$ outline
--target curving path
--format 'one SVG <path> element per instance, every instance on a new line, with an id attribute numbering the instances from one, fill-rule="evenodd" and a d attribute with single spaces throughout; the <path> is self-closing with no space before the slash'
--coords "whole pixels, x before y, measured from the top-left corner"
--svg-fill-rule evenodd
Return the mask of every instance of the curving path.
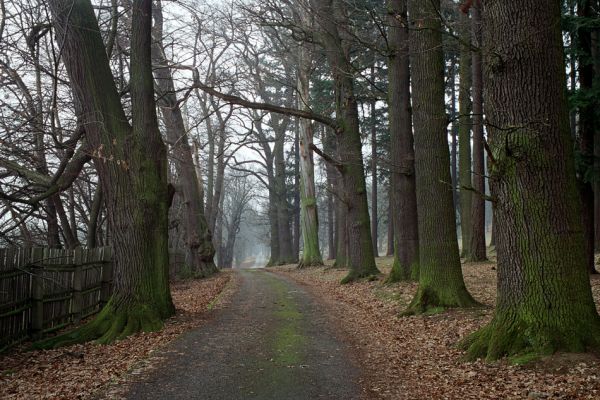
<path id="1" fill-rule="evenodd" d="M 264 270 L 240 270 L 241 284 L 227 308 L 216 311 L 214 317 L 201 327 L 182 336 L 164 350 L 162 363 L 141 381 L 133 384 L 127 397 L 132 400 L 161 399 L 221 399 L 225 400 L 246 399 L 360 399 L 360 389 L 358 385 L 359 369 L 348 355 L 349 347 L 337 337 L 335 330 L 324 314 L 325 310 L 314 297 L 293 282 Z"/>

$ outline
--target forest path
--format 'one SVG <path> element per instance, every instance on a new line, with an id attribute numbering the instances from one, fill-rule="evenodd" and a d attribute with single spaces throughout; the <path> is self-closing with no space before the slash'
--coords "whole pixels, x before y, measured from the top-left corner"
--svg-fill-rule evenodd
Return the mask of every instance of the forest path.
<path id="1" fill-rule="evenodd" d="M 358 385 L 359 369 L 351 358 L 349 346 L 336 337 L 336 330 L 326 315 L 325 308 L 312 296 L 296 284 L 278 275 L 262 270 L 240 270 L 240 286 L 227 307 L 217 311 L 214 317 L 201 327 L 182 336 L 162 351 L 160 364 L 141 381 L 133 384 L 128 394 L 127 399 L 309 399 L 359 399 L 361 390 Z"/>

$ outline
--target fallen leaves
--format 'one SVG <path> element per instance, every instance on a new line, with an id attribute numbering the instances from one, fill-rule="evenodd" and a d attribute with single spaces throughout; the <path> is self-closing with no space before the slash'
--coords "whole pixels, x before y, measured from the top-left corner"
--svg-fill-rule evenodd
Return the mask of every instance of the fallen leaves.
<path id="1" fill-rule="evenodd" d="M 347 274 L 346 270 L 327 268 L 313 268 L 298 270 L 287 266 L 275 269 L 304 285 L 325 302 L 344 335 L 354 347 L 365 370 L 364 384 L 369 398 L 388 399 L 600 399 L 600 364 L 597 358 L 591 355 L 558 354 L 534 365 L 513 366 L 502 361 L 494 363 L 462 361 L 463 352 L 456 348 L 456 343 L 462 338 L 487 323 L 492 316 L 496 290 L 495 263 L 463 264 L 463 271 L 468 289 L 476 299 L 489 307 L 475 310 L 452 310 L 432 316 L 399 317 L 416 292 L 417 285 L 413 283 L 384 284 L 382 280 L 340 285 L 340 280 Z M 596 303 L 600 304 L 600 277 L 592 276 L 592 286 Z M 391 258 L 382 258 L 377 261 L 381 270 L 389 273 Z"/>
<path id="2" fill-rule="evenodd" d="M 53 350 L 24 352 L 25 347 L 18 348 L 5 355 L 0 355 L 0 399 L 78 399 L 88 397 L 109 383 L 119 379 L 158 349 L 183 333 L 200 325 L 206 316 L 206 312 L 214 303 L 232 277 L 231 272 L 223 272 L 209 279 L 180 282 L 172 284 L 172 297 L 178 313 L 166 322 L 164 328 L 158 332 L 136 334 L 110 345 L 100 345 L 89 343 L 61 348 Z"/>

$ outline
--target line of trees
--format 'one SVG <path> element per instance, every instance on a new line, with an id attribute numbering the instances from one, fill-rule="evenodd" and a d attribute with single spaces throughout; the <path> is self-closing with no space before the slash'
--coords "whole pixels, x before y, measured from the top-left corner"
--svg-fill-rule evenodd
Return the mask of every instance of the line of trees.
<path id="1" fill-rule="evenodd" d="M 594 271 L 594 252 L 600 236 L 598 181 L 599 123 L 596 113 L 599 79 L 598 2 L 593 0 L 511 2 L 432 0 L 286 0 L 241 1 L 219 6 L 183 1 L 167 5 L 158 0 L 53 0 L 46 2 L 0 0 L 0 78 L 2 83 L 0 173 L 0 240 L 8 244 L 75 247 L 110 243 L 116 249 L 115 295 L 96 319 L 83 328 L 41 344 L 51 346 L 93 339 L 108 342 L 141 330 L 156 330 L 173 311 L 168 284 L 169 250 L 182 251 L 194 275 L 204 277 L 243 261 L 250 235 L 269 251 L 268 265 L 296 263 L 301 267 L 321 265 L 325 255 L 349 271 L 343 283 L 379 274 L 375 259 L 382 247 L 383 222 L 387 222 L 386 253 L 395 257 L 388 282 L 415 280 L 420 285 L 407 313 L 423 313 L 442 308 L 478 306 L 463 282 L 461 259 L 486 261 L 486 227 L 491 226 L 498 259 L 498 304 L 491 324 L 462 342 L 471 357 L 497 357 L 597 348 L 600 323 L 591 295 L 588 273 Z"/>

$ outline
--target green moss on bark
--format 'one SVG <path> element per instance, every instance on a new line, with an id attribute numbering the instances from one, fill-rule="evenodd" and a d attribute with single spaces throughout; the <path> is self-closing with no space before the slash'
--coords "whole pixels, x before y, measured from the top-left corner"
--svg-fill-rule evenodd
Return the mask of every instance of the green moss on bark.
<path id="1" fill-rule="evenodd" d="M 497 313 L 491 323 L 462 340 L 458 345 L 466 351 L 466 359 L 473 360 L 481 358 L 491 362 L 507 356 L 512 363 L 521 364 L 533 360 L 538 357 L 550 355 L 560 351 L 575 353 L 600 350 L 600 320 L 594 317 L 589 319 L 577 320 L 572 318 L 544 322 L 533 316 L 523 316 L 503 315 Z"/>
<path id="2" fill-rule="evenodd" d="M 71 345 L 91 341 L 95 341 L 100 344 L 108 344 L 121 339 L 138 332 L 151 332 L 160 330 L 163 326 L 163 320 L 173 314 L 173 310 L 168 307 L 162 307 L 147 305 L 143 305 L 131 306 L 119 308 L 115 307 L 114 301 L 112 299 L 98 315 L 96 318 L 82 326 L 66 333 L 34 343 L 32 349 L 48 349 Z"/>
<path id="3" fill-rule="evenodd" d="M 481 306 L 481 304 L 474 300 L 464 286 L 462 288 L 453 286 L 433 285 L 429 285 L 421 283 L 417 292 L 404 314 L 405 315 L 413 315 L 437 313 L 448 308 L 464 308 Z"/>

